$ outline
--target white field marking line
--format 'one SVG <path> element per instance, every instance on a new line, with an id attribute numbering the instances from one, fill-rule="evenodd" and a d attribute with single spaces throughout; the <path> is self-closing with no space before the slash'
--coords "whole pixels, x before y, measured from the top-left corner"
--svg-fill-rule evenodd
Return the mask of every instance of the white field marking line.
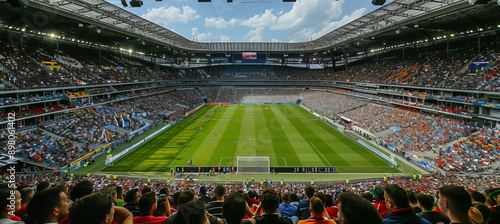
<path id="1" fill-rule="evenodd" d="M 286 167 L 288 166 L 286 160 L 286 158 L 284 157 L 268 157 L 271 159 L 275 159 L 279 158 L 283 159 L 284 162 Z M 233 160 L 237 157 L 221 157 L 220 161 L 218 166 L 220 167 L 222 163 L 223 159 L 228 158 L 233 158 Z"/>
<path id="2" fill-rule="evenodd" d="M 221 167 L 222 161 L 226 158 L 232 158 L 233 160 L 237 157 L 221 157 L 220 161 L 218 166 Z"/>
<path id="3" fill-rule="evenodd" d="M 312 142 L 309 142 L 309 144 L 311 144 L 315 149 L 323 158 L 328 163 L 331 168 L 332 166 L 329 162 L 324 156 L 315 146 Z"/>
<path id="4" fill-rule="evenodd" d="M 185 150 L 191 145 L 191 141 L 188 145 L 189 146 L 187 146 L 182 150 L 184 151 L 180 151 L 182 152 L 178 154 L 178 155 L 172 162 L 169 166 L 171 167 L 174 162 L 178 159 L 180 155 L 182 155 Z"/>
<path id="5" fill-rule="evenodd" d="M 280 157 L 282 158 L 284 162 L 286 167 L 288 166 L 286 161 L 285 157 Z"/>

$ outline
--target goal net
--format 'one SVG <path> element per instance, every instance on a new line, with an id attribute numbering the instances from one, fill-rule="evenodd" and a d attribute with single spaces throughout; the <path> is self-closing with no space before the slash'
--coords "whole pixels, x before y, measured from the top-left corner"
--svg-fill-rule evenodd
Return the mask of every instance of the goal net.
<path id="1" fill-rule="evenodd" d="M 237 159 L 237 172 L 243 174 L 269 174 L 270 172 L 270 161 L 268 156 L 238 156 Z"/>

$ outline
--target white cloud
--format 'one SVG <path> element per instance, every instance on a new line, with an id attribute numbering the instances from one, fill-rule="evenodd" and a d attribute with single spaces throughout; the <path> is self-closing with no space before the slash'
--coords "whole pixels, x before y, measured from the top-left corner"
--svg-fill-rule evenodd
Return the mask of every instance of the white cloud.
<path id="1" fill-rule="evenodd" d="M 197 14 L 195 9 L 194 9 L 189 6 L 183 6 L 182 9 L 173 6 L 166 8 L 164 7 L 148 9 L 148 13 L 141 15 L 141 17 L 165 27 L 170 24 L 175 23 L 182 23 L 186 24 L 201 17 Z"/>
<path id="2" fill-rule="evenodd" d="M 318 28 L 327 25 L 331 20 L 339 17 L 342 13 L 342 6 L 345 0 L 334 1 L 314 0 L 298 0 L 293 6 L 291 10 L 287 12 L 280 11 L 275 13 L 273 9 L 268 9 L 263 13 L 255 15 L 252 17 L 245 20 L 242 20 L 241 25 L 255 28 L 260 27 L 265 27 L 274 30 L 284 30 L 295 29 L 303 27 L 314 27 Z"/>
<path id="3" fill-rule="evenodd" d="M 347 0 L 330 1 L 320 0 L 298 0 L 289 11 L 276 11 L 272 9 L 266 9 L 263 13 L 257 14 L 249 18 L 241 20 L 240 25 L 253 28 L 245 37 L 250 38 L 257 39 L 262 36 L 263 29 L 297 32 L 289 36 L 290 42 L 308 41 L 312 39 L 316 39 L 360 17 L 366 12 L 366 8 L 360 8 L 351 13 L 340 18 L 343 13 L 342 9 L 344 4 Z"/>
<path id="4" fill-rule="evenodd" d="M 195 41 L 204 41 L 211 36 L 211 33 L 201 33 L 199 32 L 197 27 L 193 27 L 192 29 L 192 33 L 191 33 Z"/>
<path id="5" fill-rule="evenodd" d="M 243 37 L 245 38 L 249 38 L 248 40 L 251 42 L 259 42 L 263 41 L 263 31 L 264 27 L 259 27 L 253 30 L 251 30 Z"/>
<path id="6" fill-rule="evenodd" d="M 273 38 L 271 42 L 279 42 L 279 40 L 275 38 Z"/>
<path id="7" fill-rule="evenodd" d="M 308 41 L 309 40 L 313 39 L 313 40 L 318 38 L 352 21 L 362 16 L 366 10 L 366 8 L 361 8 L 354 11 L 349 15 L 346 15 L 342 17 L 342 19 L 335 21 L 330 22 L 330 23 L 325 26 L 320 30 L 316 30 L 312 28 L 307 28 L 303 29 L 292 36 L 290 42 Z"/>
<path id="8" fill-rule="evenodd" d="M 220 18 L 205 18 L 205 26 L 209 27 L 213 27 L 219 29 L 229 27 L 227 26 L 232 26 L 238 22 L 238 20 L 234 18 L 232 18 L 228 21 L 225 21 L 224 18 L 218 17 Z"/>
<path id="9" fill-rule="evenodd" d="M 364 15 L 364 13 L 366 10 L 366 8 L 361 8 L 354 11 L 349 15 L 345 15 L 342 19 L 338 21 L 334 21 L 328 24 L 328 26 L 325 26 L 321 31 L 317 32 L 312 35 L 313 39 L 316 39 L 332 31 L 357 19 Z"/>
<path id="10" fill-rule="evenodd" d="M 220 34 L 220 42 L 228 42 L 230 39 L 230 37 L 225 35 Z"/>
<path id="11" fill-rule="evenodd" d="M 277 18 L 277 16 L 273 14 L 274 9 L 266 9 L 264 13 L 256 15 L 248 19 L 241 22 L 241 25 L 251 27 L 269 27 L 274 23 L 276 22 Z"/>

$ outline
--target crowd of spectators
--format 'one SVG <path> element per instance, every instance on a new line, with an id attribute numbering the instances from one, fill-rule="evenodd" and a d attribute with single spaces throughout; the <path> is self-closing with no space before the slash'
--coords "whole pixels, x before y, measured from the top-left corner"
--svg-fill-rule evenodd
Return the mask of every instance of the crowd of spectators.
<path id="1" fill-rule="evenodd" d="M 91 107 L 75 110 L 66 115 L 53 120 L 43 122 L 38 125 L 16 135 L 17 150 L 17 154 L 36 162 L 43 163 L 57 167 L 65 166 L 70 162 L 91 151 L 99 146 L 108 142 L 114 142 L 124 138 L 124 133 L 113 130 L 115 126 L 122 128 L 128 131 L 134 131 L 147 125 L 147 121 L 157 122 L 167 118 L 166 114 L 160 114 L 165 111 L 172 111 L 177 115 L 182 116 L 191 109 L 202 103 L 201 99 L 194 89 L 186 89 L 184 90 L 172 91 L 158 95 L 156 95 L 117 102 L 103 106 Z M 6 152 L 8 141 L 8 134 L 4 129 L 1 133 L 0 144 L 2 150 Z M 145 118 L 149 120 L 142 120 L 141 118 Z"/>
<path id="2" fill-rule="evenodd" d="M 244 88 L 236 88 L 235 98 L 236 102 L 245 103 L 270 103 L 268 102 L 277 103 L 292 103 L 297 101 L 299 95 L 302 91 L 302 89 L 298 88 L 252 88 L 248 89 Z"/>
<path id="3" fill-rule="evenodd" d="M 81 48 L 62 44 L 57 52 L 54 47 L 36 40 L 27 41 L 22 52 L 11 44 L 6 37 L 0 40 L 3 44 L 0 53 L 3 57 L 0 62 L 8 71 L 3 71 L 5 78 L 1 81 L 19 88 L 32 88 L 54 86 L 82 85 L 157 80 L 182 79 L 233 79 L 237 78 L 252 79 L 311 80 L 330 80 L 356 82 L 385 83 L 448 88 L 471 89 L 495 91 L 498 84 L 498 76 L 496 71 L 499 51 L 497 44 L 500 40 L 497 36 L 485 36 L 481 41 L 482 52 L 477 56 L 477 40 L 462 40 L 452 41 L 448 47 L 444 45 L 438 45 L 406 50 L 404 59 L 399 51 L 384 53 L 378 59 L 363 60 L 344 69 L 333 69 L 329 68 L 322 70 L 289 67 L 257 66 L 244 65 L 240 66 L 222 66 L 206 68 L 159 68 L 148 62 L 140 62 L 136 59 L 132 59 L 126 54 L 118 55 L 112 52 Z M 465 69 L 471 60 L 478 61 L 491 62 L 488 66 L 475 72 Z M 61 69 L 53 69 L 42 64 L 43 60 L 57 62 Z"/>
<path id="4" fill-rule="evenodd" d="M 444 148 L 445 149 L 439 148 L 439 157 L 434 158 L 438 167 L 443 168 L 447 168 L 450 170 L 460 170 L 468 172 L 480 172 L 491 169 L 493 163 L 499 159 L 500 159 L 500 146 L 498 138 L 500 130 L 497 128 L 482 128 L 479 132 Z"/>
<path id="5" fill-rule="evenodd" d="M 157 179 L 111 175 L 101 175 L 75 176 L 39 173 L 39 174 L 19 174 L 16 180 L 17 189 L 12 189 L 19 200 L 19 206 L 7 207 L 9 194 L 2 198 L 5 203 L 0 204 L 16 215 L 5 215 L 0 218 L 31 223 L 46 219 L 59 223 L 67 223 L 68 219 L 72 222 L 82 223 L 82 219 L 87 223 L 92 219 L 111 219 L 118 223 L 262 223 L 383 223 L 431 223 L 448 222 L 496 224 L 499 220 L 500 190 L 498 176 L 478 176 L 446 174 L 417 177 L 384 176 L 379 178 L 356 180 L 316 182 L 312 181 L 286 182 L 282 180 L 255 181 L 231 182 L 228 177 L 225 184 L 210 182 L 186 182 L 179 179 Z M 49 202 L 48 194 L 57 201 L 64 199 L 65 204 Z M 119 213 L 118 218 L 107 215 L 108 209 Z M 102 204 L 97 198 L 109 202 L 108 208 L 103 209 Z M 70 211 L 69 215 L 57 206 L 66 206 Z M 60 213 L 51 213 L 52 207 L 59 208 Z M 85 217 L 80 213 L 91 215 L 93 218 Z M 8 174 L 0 178 L 5 181 Z"/>
<path id="6" fill-rule="evenodd" d="M 217 97 L 219 92 L 219 88 L 217 87 L 205 87 L 201 88 L 201 90 L 205 95 L 207 97 L 207 101 L 212 102 L 216 102 Z"/>
<path id="7" fill-rule="evenodd" d="M 66 165 L 70 161 L 78 158 L 88 151 L 86 148 L 76 144 L 72 141 L 59 136 L 46 135 L 42 129 L 32 129 L 21 132 L 15 136 L 16 146 L 16 154 L 31 161 L 39 163 L 45 163 L 57 167 Z M 0 133 L 0 139 L 2 151 L 7 152 L 8 134 L 5 130 Z"/>
<path id="8" fill-rule="evenodd" d="M 215 98 L 215 102 L 236 102 L 235 96 L 236 92 L 236 88 L 233 86 L 221 86 L 220 88 L 219 86 L 219 90 L 216 100 Z"/>
<path id="9" fill-rule="evenodd" d="M 306 106 L 319 112 L 319 113 L 332 119 L 337 117 L 337 115 L 351 110 L 358 107 L 368 104 L 368 102 L 360 99 L 354 100 L 351 96 L 347 96 L 330 92 L 314 90 L 307 90 L 302 93 L 302 103 Z"/>
<path id="10" fill-rule="evenodd" d="M 347 96 L 348 92 L 340 92 L 332 89 L 333 93 L 322 90 L 316 90 L 304 91 L 303 104 L 325 116 L 336 120 L 338 115 L 351 120 L 350 124 L 361 128 L 377 138 L 377 143 L 395 152 L 401 153 L 411 160 L 415 156 L 424 160 L 426 165 L 432 164 L 441 169 L 464 172 L 490 172 L 496 169 L 495 162 L 499 159 L 500 151 L 497 139 L 498 129 L 480 129 L 472 124 L 465 124 L 463 120 L 427 113 L 410 108 L 392 107 L 365 102 L 352 96 Z M 469 99 L 459 96 L 456 100 L 467 100 Z"/>

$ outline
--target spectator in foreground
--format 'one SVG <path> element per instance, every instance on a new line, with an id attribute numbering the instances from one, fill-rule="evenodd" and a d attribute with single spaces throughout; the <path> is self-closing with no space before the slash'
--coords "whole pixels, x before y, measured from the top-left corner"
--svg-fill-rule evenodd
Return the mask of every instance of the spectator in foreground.
<path id="1" fill-rule="evenodd" d="M 332 195 L 328 194 L 326 194 L 325 199 L 326 197 L 325 203 L 325 207 L 328 214 L 331 219 L 336 219 L 338 215 L 338 206 L 334 206 L 333 199 Z"/>
<path id="2" fill-rule="evenodd" d="M 374 206 L 382 217 L 384 217 L 389 214 L 389 211 L 386 204 L 386 200 L 384 192 L 384 189 L 379 187 L 376 187 L 373 192 L 375 200 Z"/>
<path id="3" fill-rule="evenodd" d="M 384 217 L 384 224 L 406 223 L 410 223 L 415 224 L 419 223 L 424 224 L 430 224 L 430 222 L 414 214 L 413 209 L 410 205 L 406 191 L 397 185 L 395 184 L 390 184 L 385 186 L 384 195 L 386 205 L 390 212 L 390 214 Z"/>
<path id="4" fill-rule="evenodd" d="M 324 217 L 325 208 L 321 200 L 317 197 L 313 197 L 311 198 L 310 199 L 310 206 L 311 218 L 306 220 L 302 220 L 297 223 L 302 224 L 311 224 L 315 223 L 320 224 L 335 224 L 335 221 Z"/>
<path id="5" fill-rule="evenodd" d="M 339 194 L 338 199 L 338 217 L 340 222 L 344 224 L 366 224 L 368 219 L 370 224 L 382 224 L 383 220 L 379 213 L 376 209 L 369 201 L 362 197 L 349 192 L 344 192 Z"/>
<path id="6" fill-rule="evenodd" d="M 438 189 L 438 205 L 441 211 L 443 211 L 450 219 L 451 223 L 474 224 L 474 222 L 470 219 L 469 215 L 469 211 L 471 208 L 472 201 L 470 196 L 466 190 L 462 187 L 450 185 L 451 186 L 444 186 Z"/>
<path id="7" fill-rule="evenodd" d="M 476 201 L 473 201 L 472 203 L 472 207 L 476 208 L 481 214 L 483 218 L 483 222 L 479 224 L 488 224 L 490 219 L 491 219 L 491 212 L 488 207 L 484 204 L 480 202 Z"/>
<path id="8" fill-rule="evenodd" d="M 136 223 L 159 224 L 163 224 L 166 219 L 168 218 L 166 217 L 171 215 L 169 213 L 170 211 L 170 207 L 168 203 L 168 200 L 161 202 L 167 209 L 166 208 L 167 213 L 166 216 L 162 216 L 154 217 L 152 213 L 156 210 L 158 202 L 155 193 L 151 192 L 150 192 L 143 194 L 138 203 L 138 207 L 141 214 L 140 216 L 137 216 L 133 218 L 133 222 Z"/>
<path id="9" fill-rule="evenodd" d="M 433 224 L 436 224 L 441 222 L 446 223 L 450 223 L 450 222 L 449 218 L 442 214 L 433 210 L 433 205 L 434 201 L 432 197 L 424 194 L 422 193 L 418 193 L 414 195 L 416 196 L 417 202 L 419 206 L 423 211 L 417 214 L 417 216 L 418 216 L 425 219 Z"/>
<path id="10" fill-rule="evenodd" d="M 213 200 L 206 195 L 208 190 L 206 186 L 202 186 L 199 188 L 200 194 L 200 200 L 205 202 L 205 204 L 207 204 L 211 202 Z"/>
<path id="11" fill-rule="evenodd" d="M 38 183 L 36 187 L 36 193 L 40 192 L 51 187 L 51 184 L 50 183 L 46 181 L 41 181 L 43 182 Z"/>
<path id="12" fill-rule="evenodd" d="M 68 199 L 62 188 L 56 187 L 54 188 L 49 188 L 36 193 L 28 205 L 26 210 L 27 216 L 31 219 L 36 223 L 57 223 L 63 219 L 68 213 Z"/>
<path id="13" fill-rule="evenodd" d="M 491 202 L 490 206 L 491 214 L 491 220 L 488 222 L 491 224 L 500 223 L 500 188 L 492 188 L 487 191 L 488 195 L 488 199 L 489 198 Z"/>
<path id="14" fill-rule="evenodd" d="M 138 207 L 139 195 L 139 190 L 137 189 L 133 189 L 129 191 L 128 191 L 125 196 L 125 203 L 126 203 L 123 207 L 130 211 L 133 215 L 135 217 L 140 215 L 140 212 Z"/>
<path id="15" fill-rule="evenodd" d="M 262 192 L 260 199 L 261 203 L 257 208 L 254 214 L 259 214 L 261 209 L 263 211 L 263 215 L 248 219 L 244 224 L 265 224 L 269 223 L 278 224 L 293 224 L 292 220 L 287 217 L 280 217 L 277 212 L 280 201 L 280 198 L 276 191 L 272 188 L 268 188 Z"/>
<path id="16" fill-rule="evenodd" d="M 27 205 L 29 201 L 33 198 L 35 192 L 34 192 L 33 188 L 30 187 L 26 187 L 19 190 L 19 191 L 21 195 L 21 208 L 17 211 L 15 213 L 16 216 L 21 217 L 25 214 Z"/>
<path id="17" fill-rule="evenodd" d="M 205 209 L 205 205 L 203 201 L 195 200 L 197 201 L 192 201 L 188 202 L 180 207 L 178 212 L 175 214 L 177 214 L 174 219 L 174 223 L 177 224 L 205 224 L 208 222 Z"/>
<path id="18" fill-rule="evenodd" d="M 241 193 L 237 192 L 233 192 L 226 197 L 223 204 L 222 209 L 223 216 L 226 221 L 227 224 L 241 224 L 241 222 L 246 213 L 245 212 L 247 208 L 247 204 L 245 199 L 243 195 Z"/>
<path id="19" fill-rule="evenodd" d="M 21 194 L 17 190 L 10 188 L 4 188 L 0 189 L 0 208 L 2 208 L 0 212 L 0 224 L 18 224 L 25 223 L 21 221 L 21 218 L 14 215 L 14 212 L 18 211 L 21 207 Z M 13 200 L 14 204 L 11 204 Z"/>
<path id="20" fill-rule="evenodd" d="M 422 212 L 421 206 L 420 208 L 418 205 L 417 200 L 414 192 L 410 190 L 407 190 L 407 194 L 410 205 L 412 208 L 415 214 Z"/>
<path id="21" fill-rule="evenodd" d="M 288 193 L 286 192 L 281 195 L 281 198 L 282 202 L 279 206 L 279 214 L 284 217 L 290 217 L 290 218 L 296 215 L 297 213 L 297 208 L 295 205 L 291 205 L 290 202 L 290 197 Z"/>
<path id="22" fill-rule="evenodd" d="M 215 188 L 215 191 L 216 201 L 212 201 L 207 204 L 206 207 L 207 212 L 212 215 L 218 218 L 223 219 L 222 210 L 223 205 L 224 201 L 225 191 L 226 190 L 224 186 L 220 184 L 217 184 Z"/>
<path id="23" fill-rule="evenodd" d="M 69 218 L 72 224 L 109 224 L 113 223 L 124 224 L 133 224 L 133 217 L 131 213 L 126 209 L 121 207 L 114 206 L 113 197 L 108 193 L 104 193 L 101 192 L 85 196 L 75 201 L 70 210 Z"/>
<path id="24" fill-rule="evenodd" d="M 309 207 L 309 200 L 314 196 L 315 190 L 311 185 L 309 185 L 303 190 L 305 191 L 306 199 L 304 199 L 298 203 L 297 210 L 297 216 L 301 221 L 310 217 Z"/>

